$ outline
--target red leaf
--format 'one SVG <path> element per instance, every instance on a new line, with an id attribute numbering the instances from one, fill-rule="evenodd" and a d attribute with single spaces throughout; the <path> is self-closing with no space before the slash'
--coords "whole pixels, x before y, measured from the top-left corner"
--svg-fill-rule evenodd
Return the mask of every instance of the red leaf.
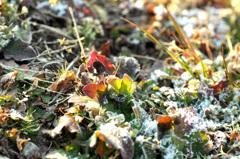
<path id="1" fill-rule="evenodd" d="M 106 56 L 101 55 L 97 55 L 99 56 L 97 57 L 100 62 L 105 66 L 108 72 L 112 73 L 115 69 L 115 68 L 111 63 L 111 62 L 106 60 Z"/>
<path id="2" fill-rule="evenodd" d="M 100 61 L 105 67 L 108 72 L 111 73 L 115 70 L 114 64 L 113 66 L 111 63 L 111 62 L 106 60 L 106 56 L 101 55 L 97 55 L 99 54 L 95 51 L 93 51 L 90 56 L 90 58 L 87 62 L 87 68 L 89 72 L 94 73 L 94 69 L 93 64 L 96 60 Z"/>
<path id="3" fill-rule="evenodd" d="M 83 87 L 82 92 L 83 90 L 83 93 L 93 99 L 95 97 L 99 98 L 99 96 L 98 92 L 104 92 L 106 89 L 106 87 L 103 81 L 99 82 L 101 83 L 95 84 L 89 84 Z"/>
<path id="4" fill-rule="evenodd" d="M 100 47 L 99 51 L 101 51 L 101 54 L 106 56 L 109 57 L 110 55 L 110 41 L 107 41 L 105 44 Z"/>
<path id="5" fill-rule="evenodd" d="M 202 118 L 199 117 L 195 112 L 194 108 L 191 106 L 184 108 L 180 110 L 181 116 L 181 124 L 182 122 L 181 129 L 182 133 L 185 133 L 191 131 L 193 129 L 198 129 L 199 131 L 203 131 L 205 128 L 205 124 Z"/>
<path id="6" fill-rule="evenodd" d="M 222 81 L 221 80 L 218 84 L 214 84 L 216 85 L 209 87 L 212 88 L 213 88 L 213 94 L 215 94 L 227 88 L 229 84 L 229 82 L 227 78 L 226 80 Z"/>
<path id="7" fill-rule="evenodd" d="M 162 133 L 171 129 L 173 124 L 172 121 L 173 120 L 170 116 L 166 115 L 167 116 L 162 116 L 158 117 L 157 121 L 158 123 L 158 127 L 161 131 Z"/>
<path id="8" fill-rule="evenodd" d="M 87 62 L 87 68 L 90 73 L 94 73 L 94 69 L 93 64 L 95 60 L 96 62 L 96 59 L 98 55 L 99 54 L 95 51 L 94 51 L 90 54 L 90 58 Z"/>

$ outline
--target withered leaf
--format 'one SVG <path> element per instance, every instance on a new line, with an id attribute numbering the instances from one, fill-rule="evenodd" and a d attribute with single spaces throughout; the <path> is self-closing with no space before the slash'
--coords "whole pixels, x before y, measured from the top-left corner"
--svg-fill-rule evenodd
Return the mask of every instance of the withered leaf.
<path id="1" fill-rule="evenodd" d="M 173 125 L 173 119 L 168 115 L 164 116 L 161 116 L 157 118 L 158 126 L 158 138 L 160 139 L 164 136 L 165 132 L 171 129 Z"/>
<path id="2" fill-rule="evenodd" d="M 202 118 L 199 117 L 195 112 L 193 107 L 191 106 L 184 108 L 180 110 L 181 116 L 181 121 L 180 128 L 181 126 L 181 131 L 183 134 L 192 130 L 193 129 L 195 129 L 199 131 L 204 131 L 205 129 L 205 124 Z"/>
<path id="3" fill-rule="evenodd" d="M 68 92 L 74 85 L 76 85 L 75 81 L 74 83 L 75 79 L 75 75 L 73 71 L 66 71 L 66 72 L 62 74 L 57 82 L 52 84 L 52 85 L 48 87 L 48 90 L 51 91 L 59 92 L 59 91 L 63 90 L 64 93 Z"/>
<path id="4" fill-rule="evenodd" d="M 53 71 L 51 72 L 56 72 L 56 73 L 60 72 L 61 66 L 58 62 L 52 62 L 45 64 L 43 67 L 44 71 L 46 69 Z"/>
<path id="5" fill-rule="evenodd" d="M 120 150 L 122 158 L 125 159 L 130 159 L 133 157 L 134 151 L 134 144 L 130 136 L 129 131 L 127 128 L 123 128 L 114 126 L 113 125 L 112 123 L 107 123 L 109 124 L 106 124 L 102 127 L 101 127 L 99 131 L 97 131 L 95 135 L 102 141 L 105 141 L 102 143 L 106 143 L 106 147 L 107 149 L 105 149 L 105 147 L 101 148 L 100 149 L 98 144 L 98 153 L 104 155 L 108 154 L 108 150 L 113 148 L 118 149 Z M 94 146 L 93 144 L 92 146 Z"/>
<path id="6" fill-rule="evenodd" d="M 107 41 L 106 43 L 102 45 L 99 49 L 100 52 L 101 50 L 101 54 L 106 56 L 107 57 L 111 56 L 110 55 L 110 41 Z"/>
<path id="7" fill-rule="evenodd" d="M 81 77 L 81 83 L 84 85 L 90 84 L 91 82 L 91 81 L 88 76 L 87 72 L 82 72 L 81 75 L 80 79 Z"/>
<path id="8" fill-rule="evenodd" d="M 69 108 L 68 111 L 68 113 L 76 113 L 76 112 L 81 110 L 82 112 L 85 108 L 87 103 L 87 99 L 88 97 L 75 94 L 68 100 L 68 103 L 72 103 L 74 106 Z"/>
<path id="9" fill-rule="evenodd" d="M 5 90 L 5 89 L 11 85 L 15 80 L 15 79 L 19 72 L 18 71 L 14 71 L 16 72 L 13 72 L 6 74 L 1 77 L 0 84 L 0 88 Z"/>
<path id="10" fill-rule="evenodd" d="M 231 142 L 232 141 L 237 141 L 235 140 L 240 141 L 240 137 L 238 132 L 234 132 L 230 134 L 229 134 Z"/>
<path id="11" fill-rule="evenodd" d="M 71 133 L 77 133 L 82 134 L 82 131 L 79 125 L 78 126 L 78 121 L 76 121 L 74 117 L 69 115 L 65 115 L 61 117 L 60 117 L 58 125 L 52 130 L 43 130 L 43 133 L 47 133 L 48 134 L 52 137 L 54 138 L 56 135 L 61 134 L 63 128 L 66 127 L 69 131 Z"/>

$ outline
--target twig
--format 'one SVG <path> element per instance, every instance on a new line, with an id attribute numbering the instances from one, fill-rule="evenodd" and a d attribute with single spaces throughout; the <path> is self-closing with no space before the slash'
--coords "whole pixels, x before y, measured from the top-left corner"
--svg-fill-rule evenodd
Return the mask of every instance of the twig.
<path id="1" fill-rule="evenodd" d="M 69 39 L 74 39 L 72 37 L 66 34 L 61 30 L 57 28 L 52 27 L 47 25 L 41 24 L 39 24 L 35 22 L 31 22 L 32 25 L 37 26 L 37 25 L 41 28 L 46 30 L 46 29 L 50 31 L 65 37 Z"/>
<path id="2" fill-rule="evenodd" d="M 150 60 L 158 62 L 162 62 L 162 61 L 151 57 L 139 55 L 133 54 L 130 56 L 134 57 L 144 59 Z"/>
<path id="3" fill-rule="evenodd" d="M 77 25 L 74 17 L 73 12 L 71 7 L 69 7 L 69 9 L 74 25 L 74 27 L 75 33 L 77 37 L 81 50 L 81 57 L 85 57 L 86 56 L 84 50 L 81 40 L 79 36 L 78 30 L 77 29 Z"/>
<path id="4" fill-rule="evenodd" d="M 52 52 L 47 52 L 47 50 L 46 50 L 37 56 L 37 58 L 38 58 L 44 55 L 52 54 L 57 53 L 61 51 L 67 50 L 68 49 L 73 48 L 77 46 L 76 44 L 68 46 L 62 48 L 58 50 L 50 51 Z"/>
<path id="5" fill-rule="evenodd" d="M 79 60 L 79 54 L 78 56 L 74 58 L 74 60 L 70 63 L 66 69 L 67 70 L 69 70 L 76 61 Z"/>

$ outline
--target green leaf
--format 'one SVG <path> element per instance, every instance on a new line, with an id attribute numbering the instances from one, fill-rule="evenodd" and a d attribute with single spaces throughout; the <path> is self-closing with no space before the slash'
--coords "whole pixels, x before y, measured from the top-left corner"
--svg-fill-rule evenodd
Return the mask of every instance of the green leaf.
<path id="1" fill-rule="evenodd" d="M 135 90 L 135 86 L 133 85 L 133 81 L 130 76 L 129 76 L 126 74 L 124 74 L 122 81 L 121 87 L 119 91 L 120 94 L 125 94 L 127 90 L 128 95 L 129 94 L 131 93 Z"/>

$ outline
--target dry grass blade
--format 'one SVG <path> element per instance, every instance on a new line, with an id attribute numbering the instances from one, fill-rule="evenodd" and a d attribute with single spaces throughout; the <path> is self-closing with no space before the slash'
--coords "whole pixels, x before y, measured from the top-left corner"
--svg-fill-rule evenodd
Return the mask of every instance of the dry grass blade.
<path id="1" fill-rule="evenodd" d="M 180 61 L 178 59 L 175 54 L 172 53 L 162 44 L 154 37 L 145 30 L 140 27 L 132 22 L 122 17 L 120 18 L 122 19 L 134 26 L 139 29 L 146 34 L 156 43 L 162 47 L 163 47 L 166 52 L 177 62 L 188 72 L 192 75 L 194 76 L 194 74 L 189 70 L 187 66 Z"/>
<path id="2" fill-rule="evenodd" d="M 165 5 L 165 9 L 167 10 L 167 13 L 170 18 L 174 24 L 174 26 L 180 37 L 188 48 L 191 50 L 191 56 L 193 56 L 195 60 L 196 63 L 198 63 L 200 59 L 199 58 L 195 53 L 195 52 L 194 48 L 185 34 L 181 28 L 171 14 L 166 6 Z"/>

